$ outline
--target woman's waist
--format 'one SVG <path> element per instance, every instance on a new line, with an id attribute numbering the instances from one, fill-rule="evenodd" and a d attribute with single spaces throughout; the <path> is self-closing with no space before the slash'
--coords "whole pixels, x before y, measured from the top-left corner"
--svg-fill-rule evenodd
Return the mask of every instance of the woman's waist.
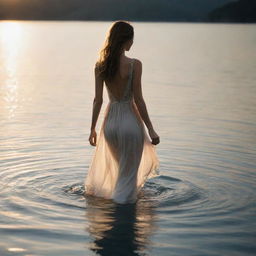
<path id="1" fill-rule="evenodd" d="M 131 104 L 132 100 L 133 99 L 129 99 L 127 100 L 111 100 L 110 99 L 109 104 Z"/>

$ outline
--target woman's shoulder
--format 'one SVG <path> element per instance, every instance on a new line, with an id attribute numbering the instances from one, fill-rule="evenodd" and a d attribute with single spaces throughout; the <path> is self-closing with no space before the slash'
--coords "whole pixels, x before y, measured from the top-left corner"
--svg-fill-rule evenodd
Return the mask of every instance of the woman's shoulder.
<path id="1" fill-rule="evenodd" d="M 94 69 L 97 70 L 99 70 L 101 65 L 102 64 L 98 61 L 97 60 L 94 66 Z"/>
<path id="2" fill-rule="evenodd" d="M 132 58 L 133 60 L 134 69 L 136 69 L 141 70 L 142 68 L 142 61 L 136 58 Z"/>
<path id="3" fill-rule="evenodd" d="M 138 73 L 142 72 L 142 61 L 136 58 L 133 58 L 133 62 L 134 70 L 136 70 L 136 72 L 140 72 Z"/>
<path id="4" fill-rule="evenodd" d="M 142 64 L 141 60 L 140 60 L 136 58 L 132 58 L 132 60 L 134 63 L 135 64 Z"/>

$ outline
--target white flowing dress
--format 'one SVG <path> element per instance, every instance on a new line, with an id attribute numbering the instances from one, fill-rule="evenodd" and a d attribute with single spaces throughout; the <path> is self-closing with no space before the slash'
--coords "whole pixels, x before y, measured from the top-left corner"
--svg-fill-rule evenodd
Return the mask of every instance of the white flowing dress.
<path id="1" fill-rule="evenodd" d="M 144 185 L 147 179 L 159 176 L 159 161 L 156 153 L 155 146 L 151 142 L 145 130 L 144 124 L 134 101 L 132 88 L 133 66 L 134 59 L 132 59 L 130 69 L 128 81 L 124 89 L 123 97 L 117 101 L 106 85 L 109 101 L 104 114 L 104 119 L 101 127 L 94 154 L 84 183 L 85 187 L 85 193 L 91 195 L 102 197 L 107 199 L 111 199 L 117 203 L 132 203 L 136 202 L 139 191 Z"/>

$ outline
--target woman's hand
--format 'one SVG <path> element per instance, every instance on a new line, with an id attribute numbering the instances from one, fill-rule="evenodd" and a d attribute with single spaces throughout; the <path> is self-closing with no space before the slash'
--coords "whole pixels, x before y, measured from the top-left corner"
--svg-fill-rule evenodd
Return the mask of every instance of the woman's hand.
<path id="1" fill-rule="evenodd" d="M 90 136 L 89 137 L 89 141 L 92 146 L 96 146 L 97 136 L 97 134 L 95 130 L 91 130 Z"/>
<path id="2" fill-rule="evenodd" d="M 151 143 L 155 145 L 159 144 L 160 142 L 160 138 L 156 132 L 155 132 L 153 128 L 149 128 L 151 129 L 148 129 L 149 134 L 151 139 L 152 139 L 152 142 Z"/>

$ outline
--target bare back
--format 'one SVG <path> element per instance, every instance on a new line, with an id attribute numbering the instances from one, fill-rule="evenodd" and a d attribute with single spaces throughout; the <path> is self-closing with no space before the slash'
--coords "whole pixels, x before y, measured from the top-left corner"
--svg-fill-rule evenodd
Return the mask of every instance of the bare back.
<path id="1" fill-rule="evenodd" d="M 124 95 L 127 83 L 128 83 L 131 70 L 132 59 L 130 58 L 126 58 L 128 59 L 123 62 L 120 62 L 120 64 L 119 69 L 118 69 L 114 78 L 111 82 L 106 82 L 105 80 L 105 83 L 112 95 L 117 99 L 121 99 Z"/>

